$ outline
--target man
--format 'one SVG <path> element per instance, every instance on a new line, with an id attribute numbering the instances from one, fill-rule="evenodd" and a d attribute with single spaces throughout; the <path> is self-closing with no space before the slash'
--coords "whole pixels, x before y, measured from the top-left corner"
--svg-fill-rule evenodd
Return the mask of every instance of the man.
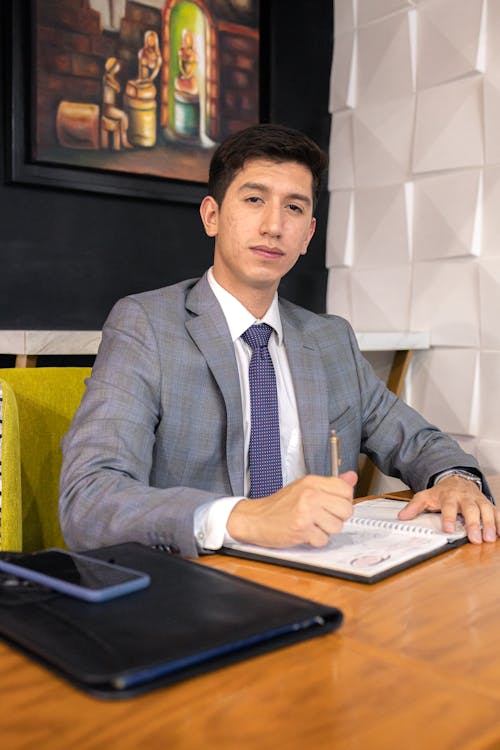
<path id="1" fill-rule="evenodd" d="M 444 530 L 453 530 L 458 512 L 463 514 L 471 542 L 494 541 L 500 531 L 500 514 L 484 493 L 489 493 L 475 459 L 387 390 L 360 353 L 351 327 L 341 317 L 317 315 L 277 298 L 279 281 L 306 251 L 315 229 L 314 209 L 327 159 L 315 143 L 299 132 L 275 125 L 257 125 L 231 136 L 216 150 L 210 166 L 209 193 L 201 203 L 201 216 L 206 233 L 215 240 L 214 265 L 203 278 L 119 300 L 104 326 L 102 342 L 85 396 L 63 445 L 64 458 L 61 479 L 60 520 L 68 545 L 81 549 L 131 540 L 163 546 L 189 556 L 220 547 L 228 536 L 241 541 L 277 547 L 304 543 L 322 547 L 351 514 L 359 452 L 367 453 L 384 472 L 401 478 L 417 493 L 399 517 L 409 519 L 425 509 L 441 510 Z M 332 478 L 328 438 L 334 428 L 342 443 L 342 474 Z M 254 360 L 252 335 L 268 330 L 269 343 L 259 343 Z M 265 368 L 266 385 L 259 384 L 257 366 Z M 258 421 L 269 413 L 274 415 L 264 427 Z M 264 407 L 258 400 L 264 395 L 270 399 Z"/>

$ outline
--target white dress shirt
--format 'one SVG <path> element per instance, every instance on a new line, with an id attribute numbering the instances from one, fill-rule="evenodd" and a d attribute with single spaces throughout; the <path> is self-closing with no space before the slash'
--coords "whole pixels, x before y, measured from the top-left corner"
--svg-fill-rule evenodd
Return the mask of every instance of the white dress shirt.
<path id="1" fill-rule="evenodd" d="M 277 293 L 263 319 L 257 319 L 232 295 L 219 285 L 210 269 L 208 273 L 208 281 L 221 307 L 229 328 L 235 351 L 239 375 L 243 417 L 244 439 L 244 463 L 245 469 L 244 486 L 245 496 L 248 496 L 250 481 L 249 477 L 248 454 L 251 421 L 250 416 L 249 367 L 252 352 L 251 348 L 241 339 L 241 335 L 253 324 L 266 323 L 273 328 L 268 347 L 275 371 L 277 387 L 280 425 L 280 439 L 283 485 L 288 484 L 306 473 L 300 426 L 294 388 L 284 343 Z M 197 542 L 200 550 L 215 550 L 231 539 L 226 529 L 227 520 L 233 508 L 242 497 L 225 497 L 199 507 L 194 515 L 194 529 Z"/>

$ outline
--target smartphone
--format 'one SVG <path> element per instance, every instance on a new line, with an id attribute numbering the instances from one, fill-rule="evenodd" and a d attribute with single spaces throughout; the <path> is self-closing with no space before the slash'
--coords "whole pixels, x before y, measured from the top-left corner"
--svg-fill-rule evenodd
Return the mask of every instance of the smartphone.
<path id="1" fill-rule="evenodd" d="M 150 577 L 145 573 L 76 553 L 58 549 L 49 549 L 29 554 L 13 555 L 11 559 L 0 558 L 0 569 L 17 577 L 39 583 L 62 593 L 91 602 L 101 602 L 133 592 L 146 587 L 150 584 Z"/>

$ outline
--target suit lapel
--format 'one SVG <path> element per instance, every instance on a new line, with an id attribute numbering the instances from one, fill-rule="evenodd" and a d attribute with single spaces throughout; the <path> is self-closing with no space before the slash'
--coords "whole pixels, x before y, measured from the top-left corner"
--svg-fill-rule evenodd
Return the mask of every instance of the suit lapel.
<path id="1" fill-rule="evenodd" d="M 226 451 L 231 488 L 234 495 L 244 495 L 244 453 L 242 409 L 238 370 L 232 342 L 225 318 L 205 276 L 193 288 L 186 298 L 186 309 L 196 315 L 187 320 L 186 329 L 202 353 L 220 389 L 225 404 L 227 424 Z M 312 337 L 307 337 L 292 315 L 280 304 L 280 311 L 283 327 L 284 340 L 295 390 L 307 471 L 316 474 L 328 474 L 330 470 L 329 448 L 328 383 L 319 351 Z"/>
<path id="2" fill-rule="evenodd" d="M 209 285 L 205 275 L 192 289 L 186 300 L 186 308 L 196 315 L 187 321 L 186 329 L 202 353 L 220 389 L 225 403 L 227 424 L 226 449 L 229 476 L 233 495 L 237 496 L 244 494 L 244 450 L 242 408 L 238 370 L 232 342 L 227 324 L 219 304 Z"/>
<path id="3" fill-rule="evenodd" d="M 325 475 L 330 472 L 328 402 L 327 398 L 328 384 L 322 360 L 318 349 L 312 337 L 307 337 L 290 315 L 280 305 L 280 310 L 283 327 L 284 340 L 295 390 L 303 443 L 305 462 L 308 473 Z"/>

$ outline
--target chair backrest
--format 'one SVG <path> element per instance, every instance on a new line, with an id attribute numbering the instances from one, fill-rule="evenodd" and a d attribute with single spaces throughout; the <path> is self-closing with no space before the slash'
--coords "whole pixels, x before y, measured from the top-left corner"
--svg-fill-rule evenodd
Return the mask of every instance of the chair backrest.
<path id="1" fill-rule="evenodd" d="M 0 536 L 0 549 L 32 551 L 49 547 L 65 547 L 58 519 L 59 477 L 62 459 L 60 443 L 68 428 L 85 390 L 85 380 L 91 373 L 91 367 L 49 367 L 45 368 L 18 368 L 0 369 L 0 382 L 3 396 L 2 433 L 2 506 Z"/>
<path id="2" fill-rule="evenodd" d="M 22 550 L 22 517 L 19 424 L 17 405 L 15 395 L 8 382 L 0 380 L 0 434 L 1 448 L 0 481 L 0 550 Z M 2 502 L 2 497 L 7 499 Z"/>

